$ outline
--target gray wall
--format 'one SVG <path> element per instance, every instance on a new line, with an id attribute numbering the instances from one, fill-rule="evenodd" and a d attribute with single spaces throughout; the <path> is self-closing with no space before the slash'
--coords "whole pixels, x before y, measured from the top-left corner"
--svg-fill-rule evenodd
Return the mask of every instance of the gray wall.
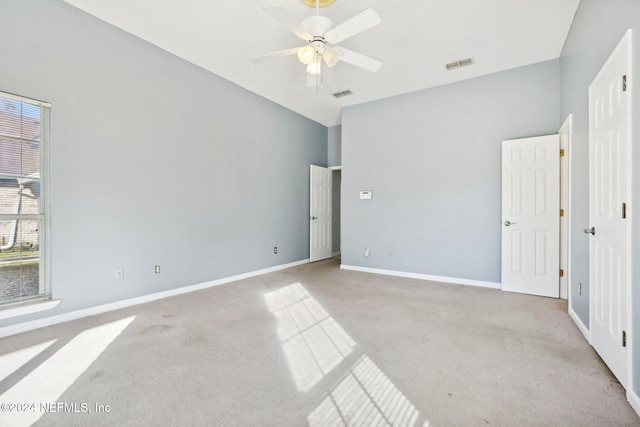
<path id="1" fill-rule="evenodd" d="M 342 127 L 343 126 L 339 125 L 328 128 L 328 144 L 327 148 L 328 154 L 328 166 L 341 166 L 342 156 Z"/>
<path id="2" fill-rule="evenodd" d="M 572 308 L 585 325 L 589 326 L 589 256 L 588 237 L 581 231 L 589 226 L 588 199 L 588 87 L 628 28 L 634 28 L 634 64 L 633 72 L 636 80 L 640 74 L 640 2 L 636 0 L 581 0 L 579 7 L 560 58 L 560 77 L 561 85 L 560 108 L 560 119 L 564 120 L 568 114 L 573 113 L 572 160 L 572 219 L 571 242 L 572 246 L 571 273 Z M 638 285 L 640 276 L 640 262 L 632 262 L 633 274 L 633 320 L 634 366 L 640 366 L 640 289 Z M 634 126 L 633 171 L 640 171 L 640 151 L 639 146 L 640 124 L 640 94 L 635 87 L 633 108 Z M 632 209 L 632 218 L 634 225 L 632 238 L 633 252 L 637 261 L 640 251 L 640 209 Z M 640 174 L 633 173 L 633 205 L 640 203 Z M 640 369 L 634 369 L 634 389 L 638 390 L 640 383 Z M 578 295 L 578 282 L 583 284 L 582 295 Z"/>
<path id="3" fill-rule="evenodd" d="M 59 1 L 3 0 L 0 13 L 0 90 L 52 102 L 52 130 L 51 261 L 53 297 L 62 301 L 55 310 L 0 322 L 1 326 L 265 268 L 308 258 L 309 164 L 327 164 L 327 128 L 283 108 Z M 114 280 L 115 268 L 125 267 L 124 280 Z M 154 274 L 154 264 L 162 265 L 162 273 Z M 278 255 L 273 254 L 273 246 L 279 246 Z"/>
<path id="4" fill-rule="evenodd" d="M 341 179 L 342 173 L 338 170 L 333 172 L 332 177 L 332 186 L 332 252 L 335 253 L 340 251 L 341 243 L 341 201 Z"/>
<path id="5" fill-rule="evenodd" d="M 343 189 L 342 194 L 342 264 L 500 283 L 501 149 L 501 140 L 556 133 L 559 127 L 558 64 L 555 60 L 348 108 L 343 111 L 342 138 Z M 358 199 L 359 190 L 373 190 L 373 199 L 365 202 Z M 370 257 L 363 256 L 364 248 L 370 248 Z"/>
<path id="6" fill-rule="evenodd" d="M 341 207 L 341 172 L 334 170 L 333 175 L 332 202 L 332 250 L 334 253 L 340 251 L 341 223 L 340 219 Z M 328 163 L 329 166 L 342 166 L 342 126 L 339 125 L 328 128 L 328 139 L 327 143 Z"/>

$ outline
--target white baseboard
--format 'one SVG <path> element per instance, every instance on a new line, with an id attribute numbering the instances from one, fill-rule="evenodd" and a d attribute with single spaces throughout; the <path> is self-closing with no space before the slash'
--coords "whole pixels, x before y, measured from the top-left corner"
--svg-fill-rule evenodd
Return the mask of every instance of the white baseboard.
<path id="1" fill-rule="evenodd" d="M 569 312 L 568 312 L 570 316 L 573 320 L 576 325 L 587 341 L 589 343 L 591 342 L 590 337 L 590 332 L 588 328 L 587 328 L 579 317 L 571 307 L 569 307 Z"/>
<path id="2" fill-rule="evenodd" d="M 378 274 L 409 278 L 432 281 L 472 286 L 476 286 L 495 289 L 501 289 L 501 284 L 499 283 L 466 279 L 437 276 L 417 273 L 405 272 L 364 267 L 346 265 L 341 263 L 340 269 L 357 271 Z"/>
<path id="3" fill-rule="evenodd" d="M 290 263 L 267 268 L 198 284 L 178 288 L 106 304 L 52 316 L 40 319 L 20 323 L 0 328 L 0 338 L 36 329 L 78 319 L 119 309 L 200 290 L 236 281 L 285 269 L 308 263 L 310 259 L 306 259 Z"/>
<path id="4" fill-rule="evenodd" d="M 630 404 L 635 411 L 640 417 L 640 398 L 636 392 L 634 390 L 628 389 L 627 392 L 627 398 Z"/>

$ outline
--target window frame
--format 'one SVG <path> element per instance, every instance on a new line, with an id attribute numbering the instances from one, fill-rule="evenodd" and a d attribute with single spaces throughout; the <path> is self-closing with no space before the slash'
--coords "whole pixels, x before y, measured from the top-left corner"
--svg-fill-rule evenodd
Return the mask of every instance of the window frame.
<path id="1" fill-rule="evenodd" d="M 39 154 L 40 158 L 39 173 L 40 198 L 37 214 L 0 214 L 0 221 L 27 220 L 35 220 L 38 224 L 38 245 L 39 249 L 38 260 L 39 264 L 38 279 L 38 295 L 31 297 L 27 297 L 6 301 L 0 301 L 0 311 L 12 311 L 26 305 L 31 306 L 35 303 L 49 302 L 52 298 L 50 275 L 50 192 L 50 180 L 51 158 L 50 154 L 51 138 L 51 103 L 0 91 L 0 98 L 36 106 L 40 108 L 40 129 Z M 33 307 L 28 307 L 27 312 L 40 310 Z M 0 313 L 0 319 L 6 317 L 2 315 L 9 313 Z"/>

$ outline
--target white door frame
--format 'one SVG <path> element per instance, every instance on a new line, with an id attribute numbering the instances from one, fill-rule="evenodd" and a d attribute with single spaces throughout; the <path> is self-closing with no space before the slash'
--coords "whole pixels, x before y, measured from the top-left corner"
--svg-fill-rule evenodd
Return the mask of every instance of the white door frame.
<path id="1" fill-rule="evenodd" d="M 571 314 L 571 215 L 572 210 L 571 203 L 571 194 L 572 148 L 573 114 L 569 114 L 560 128 L 558 132 L 560 143 L 560 149 L 564 150 L 564 154 L 560 159 L 560 207 L 564 210 L 564 215 L 560 221 L 560 268 L 564 270 L 564 277 L 559 279 L 559 290 L 560 298 L 568 301 L 568 310 Z"/>
<path id="2" fill-rule="evenodd" d="M 560 221 L 560 268 L 564 270 L 564 276 L 560 280 L 560 299 L 568 299 L 568 303 L 569 311 L 571 308 L 571 216 L 572 211 L 571 206 L 571 158 L 572 152 L 571 147 L 573 119 L 573 115 L 569 114 L 567 118 L 561 127 L 558 132 L 560 137 L 560 149 L 564 150 L 564 154 L 560 159 L 560 206 L 564 211 L 564 215 Z"/>

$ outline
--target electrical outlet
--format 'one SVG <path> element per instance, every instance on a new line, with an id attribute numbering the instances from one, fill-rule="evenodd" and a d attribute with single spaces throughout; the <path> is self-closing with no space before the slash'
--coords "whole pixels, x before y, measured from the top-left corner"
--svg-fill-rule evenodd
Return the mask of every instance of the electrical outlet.
<path id="1" fill-rule="evenodd" d="M 124 277 L 124 268 L 120 267 L 122 268 L 116 268 L 115 273 L 115 278 L 116 280 L 123 279 Z"/>
<path id="2" fill-rule="evenodd" d="M 365 248 L 364 252 L 364 256 L 366 257 L 370 257 L 369 256 L 370 253 L 369 248 Z"/>
<path id="3" fill-rule="evenodd" d="M 160 272 L 160 265 L 155 265 L 155 269 L 154 270 L 156 274 L 159 274 Z"/>
<path id="4" fill-rule="evenodd" d="M 278 253 L 278 247 L 276 246 L 274 246 L 273 253 L 276 254 Z"/>

